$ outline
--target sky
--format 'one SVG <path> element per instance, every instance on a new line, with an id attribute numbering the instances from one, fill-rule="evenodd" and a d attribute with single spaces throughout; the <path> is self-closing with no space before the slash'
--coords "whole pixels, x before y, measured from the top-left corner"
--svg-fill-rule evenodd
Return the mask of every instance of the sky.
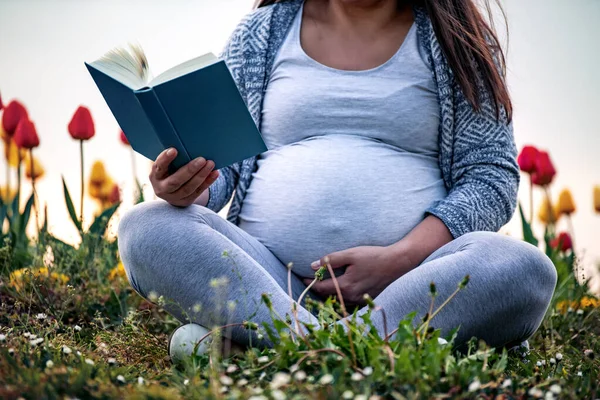
<path id="1" fill-rule="evenodd" d="M 93 161 L 103 159 L 109 172 L 123 188 L 124 196 L 123 212 L 132 206 L 132 169 L 129 149 L 118 142 L 119 127 L 84 66 L 83 61 L 92 61 L 114 47 L 130 41 L 138 41 L 146 51 L 152 71 L 156 74 L 189 59 L 208 52 L 218 54 L 237 23 L 252 8 L 253 0 L 102 0 L 0 0 L 0 92 L 5 103 L 14 98 L 21 100 L 27 107 L 39 133 L 42 145 L 35 151 L 48 173 L 37 185 L 40 200 L 48 205 L 50 230 L 65 241 L 76 242 L 77 234 L 68 217 L 62 192 L 61 174 L 65 179 L 75 200 L 79 198 L 79 144 L 68 136 L 67 125 L 80 103 L 91 108 L 96 124 L 96 137 L 85 144 L 85 167 L 86 179 Z M 508 81 L 514 105 L 515 139 L 519 148 L 529 143 L 549 151 L 558 171 L 551 193 L 556 197 L 561 189 L 570 188 L 578 208 L 573 218 L 576 248 L 590 274 L 594 264 L 600 262 L 600 215 L 593 213 L 592 185 L 600 185 L 600 129 L 597 122 L 600 109 L 600 53 L 597 49 L 600 36 L 600 0 L 503 0 L 509 23 L 508 60 Z M 138 155 L 135 161 L 139 178 L 148 185 L 149 161 Z M 520 199 L 529 215 L 529 186 L 524 176 L 520 189 Z M 516 236 L 522 234 L 516 213 L 514 219 L 501 231 Z M 87 199 L 84 206 L 86 222 L 90 223 L 96 207 L 92 199 Z M 534 195 L 536 207 L 542 199 L 542 192 L 536 188 Z M 152 197 L 152 189 L 146 185 L 146 197 Z M 542 227 L 536 223 L 536 231 L 540 236 Z M 567 229 L 564 220 L 558 228 Z"/>

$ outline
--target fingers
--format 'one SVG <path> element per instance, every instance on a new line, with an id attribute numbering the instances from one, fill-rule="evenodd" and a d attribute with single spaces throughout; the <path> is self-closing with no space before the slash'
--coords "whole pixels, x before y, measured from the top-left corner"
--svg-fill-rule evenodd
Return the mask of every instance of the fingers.
<path id="1" fill-rule="evenodd" d="M 173 195 L 181 198 L 185 201 L 191 200 L 192 202 L 204 191 L 218 178 L 219 174 L 219 170 L 209 170 L 206 176 L 202 179 L 202 175 L 204 175 L 204 169 L 197 173 L 192 179 L 176 192 Z"/>
<path id="2" fill-rule="evenodd" d="M 177 150 L 173 148 L 169 148 L 162 152 L 157 158 L 153 165 L 150 177 L 151 182 L 154 178 L 157 181 L 161 180 L 168 176 L 168 167 L 173 160 L 177 157 Z"/>
<path id="3" fill-rule="evenodd" d="M 158 191 L 156 194 L 160 197 L 166 195 L 173 194 L 179 190 L 183 186 L 193 177 L 205 167 L 209 163 L 202 157 L 200 157 L 191 161 L 182 167 L 173 174 L 160 181 L 157 186 Z M 210 162 L 213 168 L 214 166 L 214 162 Z M 208 171 L 206 175 L 208 175 Z"/>
<path id="4" fill-rule="evenodd" d="M 353 253 L 350 248 L 349 250 L 344 250 L 332 253 L 328 255 L 323 257 L 319 260 L 315 261 L 311 263 L 311 267 L 313 270 L 317 270 L 321 267 L 329 263 L 333 269 L 339 268 L 347 265 L 352 264 L 353 257 Z"/>

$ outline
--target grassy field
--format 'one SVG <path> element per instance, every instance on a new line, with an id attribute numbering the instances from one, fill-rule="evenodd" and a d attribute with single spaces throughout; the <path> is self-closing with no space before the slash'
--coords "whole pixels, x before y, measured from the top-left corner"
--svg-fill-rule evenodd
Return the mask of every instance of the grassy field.
<path id="1" fill-rule="evenodd" d="M 498 352 L 473 339 L 467 355 L 452 350 L 452 337 L 440 338 L 439 332 L 428 328 L 427 321 L 415 328 L 407 320 L 389 329 L 399 328 L 397 336 L 389 341 L 374 335 L 364 335 L 358 324 L 351 324 L 349 335 L 342 329 L 330 328 L 295 334 L 282 334 L 290 322 L 274 317 L 274 328 L 248 326 L 274 338 L 275 348 L 268 350 L 249 349 L 231 355 L 220 342 L 218 334 L 213 335 L 211 353 L 190 358 L 183 366 L 172 367 L 166 349 L 167 336 L 179 323 L 161 309 L 162 297 L 151 303 L 141 298 L 130 287 L 119 262 L 116 242 L 88 232 L 77 249 L 43 232 L 38 242 L 16 247 L 7 235 L 0 250 L 1 279 L 0 284 L 0 399 L 87 398 L 174 399 L 180 398 L 327 399 L 499 398 L 590 399 L 599 398 L 600 362 L 595 356 L 600 350 L 600 303 L 574 279 L 572 255 L 552 253 L 560 279 L 554 299 L 542 326 L 530 342 L 531 351 Z M 338 319 L 343 312 L 339 303 L 320 304 L 320 318 L 324 326 Z M 469 290 L 468 284 L 464 287 L 457 281 L 457 290 Z M 374 304 L 372 313 L 382 312 Z M 447 299 L 436 299 L 437 305 Z"/>

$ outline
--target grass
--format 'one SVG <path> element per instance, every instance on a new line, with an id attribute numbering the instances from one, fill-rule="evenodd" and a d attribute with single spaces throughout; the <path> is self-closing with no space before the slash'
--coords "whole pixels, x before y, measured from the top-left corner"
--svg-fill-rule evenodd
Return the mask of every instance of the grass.
<path id="1" fill-rule="evenodd" d="M 411 315 L 397 325 L 390 324 L 390 331 L 398 328 L 397 335 L 390 340 L 362 331 L 370 322 L 368 313 L 361 324 L 351 323 L 347 331 L 333 323 L 345 312 L 339 303 L 313 304 L 325 329 L 313 330 L 306 327 L 297 335 L 288 333 L 289 322 L 275 317 L 272 328 L 247 325 L 276 342 L 272 350 L 251 348 L 242 353 L 223 356 L 216 335 L 210 354 L 194 356 L 178 367 L 171 366 L 166 349 L 167 336 L 179 323 L 157 305 L 144 300 L 132 290 L 118 264 L 116 243 L 103 239 L 92 246 L 72 247 L 53 238 L 47 232 L 39 243 L 30 245 L 26 250 L 14 248 L 8 239 L 0 249 L 0 399 L 112 398 L 153 399 L 203 398 L 210 399 L 319 399 L 514 398 L 599 398 L 600 362 L 595 356 L 600 350 L 600 303 L 573 276 L 574 257 L 553 254 L 560 279 L 553 301 L 540 329 L 530 341 L 531 351 L 497 351 L 476 340 L 470 341 L 468 352 L 460 353 L 453 349 L 453 336 L 441 338 L 439 331 L 428 328 L 428 320 L 416 328 L 410 323 Z M 457 290 L 470 290 L 466 282 L 457 283 Z M 373 303 L 371 313 L 383 312 Z M 435 287 L 422 289 L 435 292 Z"/>

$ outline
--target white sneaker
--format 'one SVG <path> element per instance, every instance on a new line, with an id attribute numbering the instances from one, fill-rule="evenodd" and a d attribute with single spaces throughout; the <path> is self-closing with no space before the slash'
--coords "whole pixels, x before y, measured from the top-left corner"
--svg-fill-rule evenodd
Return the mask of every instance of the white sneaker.
<path id="1" fill-rule="evenodd" d="M 199 342 L 209 331 L 208 329 L 200 325 L 192 323 L 182 325 L 174 330 L 171 334 L 168 341 L 168 351 L 171 358 L 172 362 L 176 364 L 189 357 L 193 354 L 203 354 L 209 351 L 211 338 L 210 336 L 199 343 Z"/>

